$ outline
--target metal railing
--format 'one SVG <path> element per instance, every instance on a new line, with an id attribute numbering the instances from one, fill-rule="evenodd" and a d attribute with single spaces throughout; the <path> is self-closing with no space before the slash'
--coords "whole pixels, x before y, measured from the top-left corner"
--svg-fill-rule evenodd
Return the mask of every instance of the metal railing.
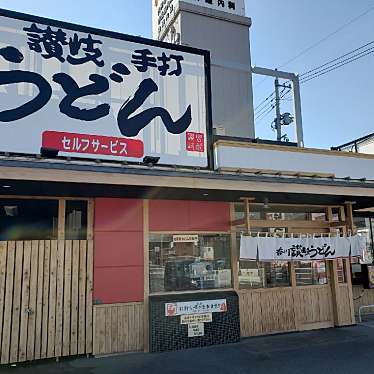
<path id="1" fill-rule="evenodd" d="M 362 310 L 365 309 L 374 308 L 374 305 L 362 305 L 364 306 L 360 306 L 359 309 L 358 316 L 359 314 L 359 323 L 362 323 Z"/>

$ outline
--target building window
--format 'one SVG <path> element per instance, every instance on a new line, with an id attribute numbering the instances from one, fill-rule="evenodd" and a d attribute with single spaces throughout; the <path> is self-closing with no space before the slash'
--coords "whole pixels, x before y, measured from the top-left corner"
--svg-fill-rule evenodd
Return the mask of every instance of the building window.
<path id="1" fill-rule="evenodd" d="M 357 234 L 366 237 L 367 246 L 366 251 L 364 251 L 362 259 L 364 263 L 374 263 L 374 235 L 373 228 L 374 230 L 373 218 L 354 217 L 354 223 L 357 228 Z"/>
<path id="2" fill-rule="evenodd" d="M 270 262 L 263 262 L 265 271 L 266 285 L 267 288 L 282 287 L 288 287 L 291 285 L 290 278 L 290 274 L 289 263 L 285 261 L 274 261 Z"/>
<path id="3" fill-rule="evenodd" d="M 240 261 L 239 266 L 239 288 L 242 289 L 267 288 L 286 287 L 291 286 L 290 279 L 289 263 L 285 261 L 259 262 L 255 261 Z"/>
<path id="4" fill-rule="evenodd" d="M 254 261 L 241 260 L 239 263 L 239 272 L 238 276 L 239 280 L 239 288 L 242 289 L 265 288 L 266 286 L 265 268 L 260 262 Z"/>
<path id="5" fill-rule="evenodd" d="M 155 234 L 151 234 L 149 246 L 149 271 L 150 293 L 181 291 L 202 290 L 209 289 L 230 288 L 232 284 L 231 265 L 230 236 L 225 234 L 171 235 Z"/>
<path id="6" fill-rule="evenodd" d="M 296 285 L 299 286 L 320 285 L 324 285 L 328 283 L 327 274 L 327 268 L 326 261 L 295 261 L 294 265 L 296 280 Z"/>
<path id="7" fill-rule="evenodd" d="M 0 241 L 27 240 L 50 240 L 57 239 L 58 205 L 58 200 L 23 199 L 0 199 Z"/>
<path id="8" fill-rule="evenodd" d="M 79 200 L 66 200 L 65 221 L 65 238 L 68 240 L 87 240 L 87 220 L 88 202 Z"/>

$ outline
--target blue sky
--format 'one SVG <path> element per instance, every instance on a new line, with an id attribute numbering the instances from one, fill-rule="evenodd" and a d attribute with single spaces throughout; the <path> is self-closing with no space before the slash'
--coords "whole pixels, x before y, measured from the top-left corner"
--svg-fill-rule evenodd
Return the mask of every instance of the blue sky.
<path id="1" fill-rule="evenodd" d="M 252 64 L 273 68 L 281 66 L 287 61 L 366 10 L 373 6 L 373 0 L 246 0 L 247 14 L 253 21 L 251 32 Z M 302 100 L 305 140 L 307 146 L 327 148 L 353 139 L 374 132 L 374 77 L 373 73 L 374 61 L 374 53 L 360 60 L 302 86 Z M 102 1 L 74 0 L 66 0 L 58 2 L 43 0 L 0 0 L 0 7 L 8 9 L 135 35 L 151 37 L 151 0 L 108 0 Z M 283 70 L 302 73 L 329 60 L 339 56 L 373 40 L 374 9 L 368 14 L 286 66 Z M 273 82 L 270 78 L 264 81 L 261 77 L 254 77 L 255 97 L 255 105 L 260 102 L 273 91 Z M 270 114 L 256 125 L 257 136 L 273 139 L 275 135 L 269 128 L 274 115 Z M 282 112 L 292 109 L 289 101 L 283 101 Z M 287 130 L 292 139 L 293 130 Z"/>

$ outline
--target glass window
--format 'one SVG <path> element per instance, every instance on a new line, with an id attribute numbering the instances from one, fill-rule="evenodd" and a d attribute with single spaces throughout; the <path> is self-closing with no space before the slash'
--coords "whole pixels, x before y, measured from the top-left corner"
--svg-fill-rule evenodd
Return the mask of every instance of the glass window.
<path id="1" fill-rule="evenodd" d="M 15 240 L 46 240 L 57 239 L 58 204 L 57 200 L 22 199 L 21 199 L 0 199 L 0 240 L 4 241 Z"/>
<path id="2" fill-rule="evenodd" d="M 262 288 L 266 287 L 265 273 L 265 269 L 262 264 L 256 261 L 248 261 L 241 260 L 239 263 L 239 272 L 238 276 L 239 280 L 239 288 L 243 289 L 254 288 Z"/>
<path id="3" fill-rule="evenodd" d="M 296 278 L 296 286 L 320 285 L 324 285 L 328 283 L 327 274 L 327 266 L 325 261 L 295 261 L 294 266 Z"/>
<path id="4" fill-rule="evenodd" d="M 239 260 L 238 272 L 239 282 L 239 288 L 243 289 L 254 288 L 264 288 L 285 287 L 291 286 L 290 279 L 289 263 L 286 261 L 280 261 L 262 262 L 251 260 Z M 238 258 L 240 258 L 240 242 L 241 234 L 238 232 L 236 237 L 237 241 Z M 271 231 L 271 229 L 263 229 L 264 231 Z M 278 227 L 273 230 L 280 230 Z"/>
<path id="5" fill-rule="evenodd" d="M 239 268 L 239 288 L 242 289 L 268 288 L 283 287 L 290 287 L 290 280 L 289 263 L 285 261 L 259 262 L 252 261 L 240 261 Z"/>
<path id="6" fill-rule="evenodd" d="M 178 291 L 210 289 L 225 288 L 230 288 L 232 283 L 231 268 L 230 236 L 223 234 L 173 235 L 151 234 L 149 246 L 149 259 L 150 267 L 149 271 L 150 289 L 150 293 Z"/>
<path id="7" fill-rule="evenodd" d="M 83 240 L 87 239 L 87 217 L 88 203 L 87 201 L 73 200 L 66 200 L 65 227 L 65 238 L 68 240 Z"/>
<path id="8" fill-rule="evenodd" d="M 291 286 L 290 279 L 289 263 L 285 261 L 274 261 L 270 262 L 264 262 L 263 265 L 265 274 L 266 284 L 266 288 L 283 287 L 287 287 Z"/>
<path id="9" fill-rule="evenodd" d="M 364 236 L 366 238 L 367 242 L 367 248 L 365 252 L 363 253 L 363 257 L 362 259 L 363 263 L 373 263 L 374 257 L 374 246 L 373 219 L 371 218 L 367 218 L 355 217 L 354 219 L 354 223 L 356 226 L 358 235 Z"/>

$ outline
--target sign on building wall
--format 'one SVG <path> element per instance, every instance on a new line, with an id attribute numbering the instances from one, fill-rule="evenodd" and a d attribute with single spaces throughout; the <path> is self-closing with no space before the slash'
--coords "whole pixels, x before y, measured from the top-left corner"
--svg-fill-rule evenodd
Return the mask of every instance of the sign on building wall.
<path id="1" fill-rule="evenodd" d="M 227 311 L 227 304 L 226 299 L 221 299 L 217 300 L 213 300 L 193 301 L 173 303 L 165 303 L 165 316 L 170 317 L 182 315 L 188 315 L 210 313 L 221 313 Z"/>
<path id="2" fill-rule="evenodd" d="M 161 164 L 201 167 L 207 167 L 207 93 L 205 64 L 207 56 L 206 52 L 184 47 L 173 49 L 166 45 L 150 40 L 97 30 L 0 10 L 0 152 L 39 154 L 42 147 L 58 151 L 60 156 L 65 156 L 136 162 L 142 161 L 144 156 L 160 157 Z"/>
<path id="3" fill-rule="evenodd" d="M 201 6 L 207 8 L 222 11 L 233 14 L 245 16 L 245 4 L 244 0 L 152 0 L 153 16 L 153 37 L 158 38 L 169 25 L 176 13 L 180 1 Z"/>
<path id="4" fill-rule="evenodd" d="M 183 243 L 190 242 L 197 243 L 199 239 L 198 236 L 199 235 L 173 235 L 173 242 L 176 243 Z"/>

